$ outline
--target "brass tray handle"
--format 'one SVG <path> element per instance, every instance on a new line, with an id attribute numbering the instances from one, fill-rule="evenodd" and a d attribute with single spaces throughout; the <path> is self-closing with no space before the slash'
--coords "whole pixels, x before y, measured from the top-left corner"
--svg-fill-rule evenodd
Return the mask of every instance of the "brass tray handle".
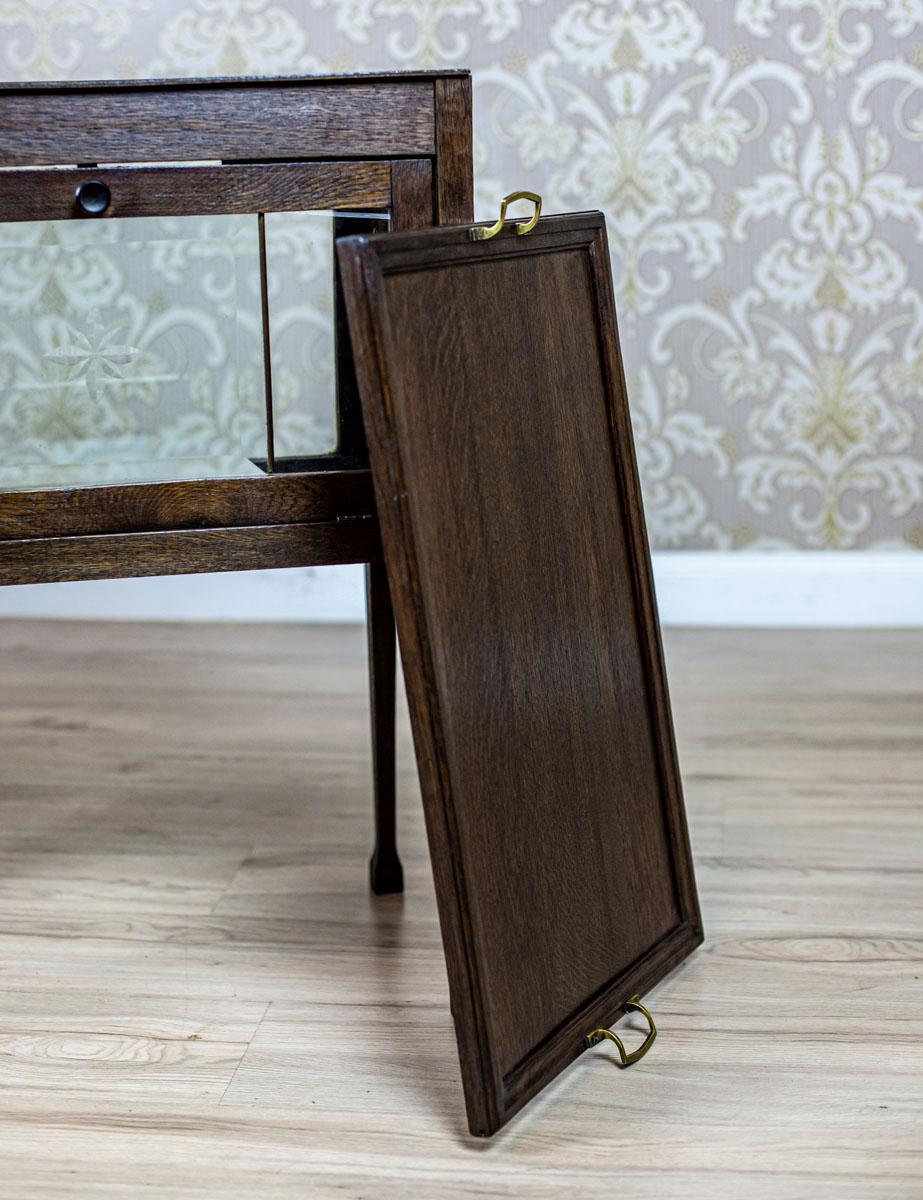
<path id="1" fill-rule="evenodd" d="M 526 221 L 519 221 L 516 225 L 516 234 L 521 236 L 527 234 L 536 226 L 541 213 L 542 199 L 538 194 L 527 191 L 516 191 L 505 196 L 501 202 L 499 219 L 491 226 L 473 226 L 470 231 L 470 239 L 475 240 L 488 240 L 497 235 L 505 225 L 507 209 L 510 204 L 518 200 L 529 200 L 535 205 L 535 210 L 531 218 Z"/>
<path id="2" fill-rule="evenodd" d="M 621 1067 L 627 1067 L 638 1061 L 646 1055 L 656 1038 L 657 1032 L 654 1020 L 647 1008 L 640 1001 L 639 995 L 635 995 L 627 1000 L 623 1006 L 623 1012 L 638 1011 L 646 1018 L 650 1030 L 639 1048 L 632 1052 L 627 1052 L 621 1038 L 609 1029 L 597 1028 L 586 1035 L 585 1042 L 586 1048 L 597 1045 L 604 1039 L 612 1041 L 617 1048 L 619 1054 Z"/>

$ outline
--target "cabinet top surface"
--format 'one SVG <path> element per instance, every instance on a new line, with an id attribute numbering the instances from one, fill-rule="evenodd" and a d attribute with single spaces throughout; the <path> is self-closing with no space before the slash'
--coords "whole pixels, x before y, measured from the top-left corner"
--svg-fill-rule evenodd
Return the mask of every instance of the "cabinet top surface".
<path id="1" fill-rule="evenodd" d="M 151 79 L 99 79 L 72 81 L 21 81 L 0 83 L 0 92 L 115 90 L 154 89 L 209 88 L 227 86 L 242 87 L 251 86 L 341 84 L 389 85 L 410 82 L 423 82 L 446 78 L 468 78 L 471 71 L 454 69 L 450 70 L 432 70 L 380 72 L 345 74 L 173 78 Z"/>

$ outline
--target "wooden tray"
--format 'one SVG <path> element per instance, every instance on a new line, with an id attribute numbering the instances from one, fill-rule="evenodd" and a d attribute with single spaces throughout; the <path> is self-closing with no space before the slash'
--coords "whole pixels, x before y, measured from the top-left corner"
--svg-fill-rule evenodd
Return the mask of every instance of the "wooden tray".
<path id="1" fill-rule="evenodd" d="M 471 1131 L 490 1135 L 585 1049 L 589 1030 L 615 1021 L 628 997 L 650 988 L 702 941 L 617 334 L 603 216 L 587 213 L 546 218 L 524 237 L 511 225 L 489 241 L 473 241 L 469 226 L 345 239 L 338 244 L 385 556 L 401 645 Z"/>

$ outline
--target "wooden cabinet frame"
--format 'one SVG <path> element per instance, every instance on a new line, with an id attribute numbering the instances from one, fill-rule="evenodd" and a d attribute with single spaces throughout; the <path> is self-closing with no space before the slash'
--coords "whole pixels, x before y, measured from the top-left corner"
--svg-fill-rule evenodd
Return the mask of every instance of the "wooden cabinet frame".
<path id="1" fill-rule="evenodd" d="M 0 84 L 0 222 L 325 209 L 389 213 L 392 230 L 472 221 L 471 79 L 466 71 L 331 77 Z M 394 627 L 345 326 L 338 321 L 338 447 L 331 455 L 290 463 L 285 473 L 260 477 L 0 492 L 0 585 L 345 563 L 367 563 L 377 845 L 372 864 L 372 884 L 376 891 L 401 890 L 394 834 Z M 76 187 L 91 176 L 109 184 L 113 202 L 101 217 L 82 217 L 73 201 Z"/>

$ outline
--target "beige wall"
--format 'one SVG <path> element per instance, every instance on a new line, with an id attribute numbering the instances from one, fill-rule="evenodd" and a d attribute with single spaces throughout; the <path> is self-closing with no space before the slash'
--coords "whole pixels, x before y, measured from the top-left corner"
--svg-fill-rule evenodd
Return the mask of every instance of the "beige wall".
<path id="1" fill-rule="evenodd" d="M 503 191 L 526 186 L 543 192 L 548 210 L 603 207 L 609 222 L 623 341 L 653 542 L 660 548 L 923 548 L 923 0 L 390 0 L 0 0 L 0 74 L 7 79 L 354 70 L 448 64 L 474 68 L 479 208 L 489 216 Z"/>

